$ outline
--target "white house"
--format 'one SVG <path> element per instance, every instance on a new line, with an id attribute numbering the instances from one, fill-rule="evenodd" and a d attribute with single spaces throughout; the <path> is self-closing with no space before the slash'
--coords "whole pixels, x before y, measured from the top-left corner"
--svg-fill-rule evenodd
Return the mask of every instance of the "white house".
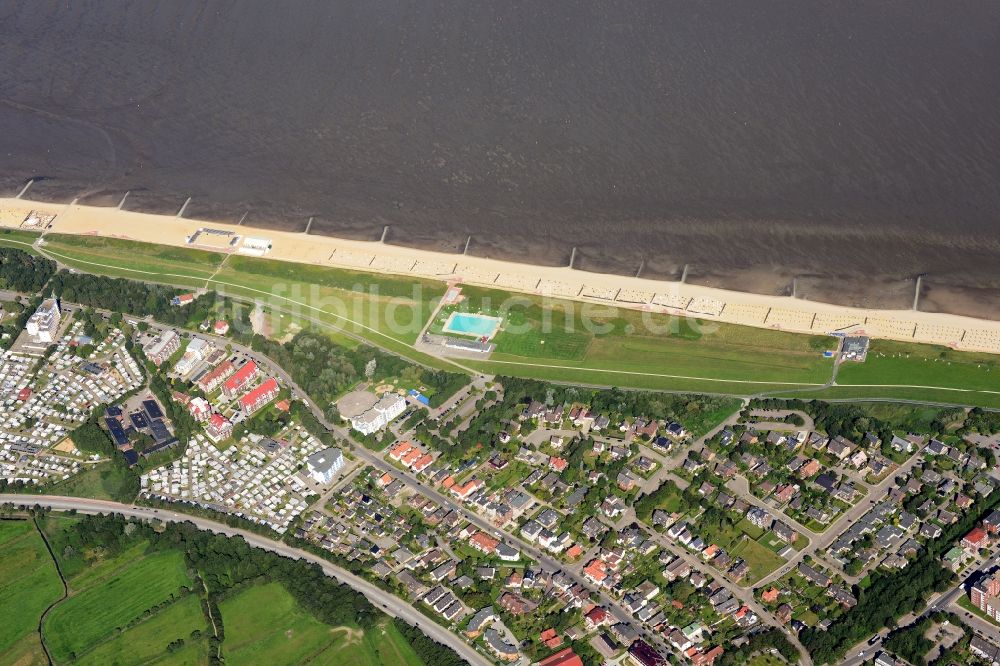
<path id="1" fill-rule="evenodd" d="M 358 416 L 351 419 L 351 424 L 354 429 L 366 435 L 376 432 L 405 411 L 407 403 L 403 397 L 395 394 L 386 394 L 370 409 Z"/>
<path id="2" fill-rule="evenodd" d="M 49 343 L 53 342 L 56 336 L 61 317 L 57 301 L 53 299 L 46 299 L 31 316 L 27 321 L 26 330 L 36 341 Z"/>
<path id="3" fill-rule="evenodd" d="M 342 452 L 339 448 L 327 448 L 307 457 L 306 462 L 307 468 L 312 478 L 319 483 L 323 484 L 327 484 L 332 480 L 334 475 L 344 466 L 345 462 Z"/>

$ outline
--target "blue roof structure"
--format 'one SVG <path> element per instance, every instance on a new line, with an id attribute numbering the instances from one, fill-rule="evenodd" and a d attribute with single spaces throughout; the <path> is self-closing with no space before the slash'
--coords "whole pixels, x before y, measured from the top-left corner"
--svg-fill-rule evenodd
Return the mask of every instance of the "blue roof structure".
<path id="1" fill-rule="evenodd" d="M 125 460 L 127 464 L 131 467 L 138 463 L 139 459 L 138 453 L 133 449 L 129 449 L 122 452 Z"/>
<path id="2" fill-rule="evenodd" d="M 121 446 L 128 443 L 128 438 L 120 423 L 115 418 L 106 418 L 105 421 L 111 436 L 117 446 Z"/>
<path id="3" fill-rule="evenodd" d="M 425 405 L 429 405 L 430 403 L 429 398 L 421 393 L 413 389 L 408 392 L 410 396 L 415 398 L 418 401 Z"/>
<path id="4" fill-rule="evenodd" d="M 155 419 L 149 423 L 152 436 L 157 443 L 163 442 L 171 438 L 172 436 L 165 424 L 161 419 Z"/>
<path id="5" fill-rule="evenodd" d="M 157 402 L 151 399 L 147 399 L 142 401 L 143 408 L 150 419 L 156 419 L 163 418 L 164 414 Z"/>
<path id="6" fill-rule="evenodd" d="M 144 413 L 140 411 L 130 413 L 129 418 L 133 425 L 138 431 L 149 427 L 149 422 Z"/>

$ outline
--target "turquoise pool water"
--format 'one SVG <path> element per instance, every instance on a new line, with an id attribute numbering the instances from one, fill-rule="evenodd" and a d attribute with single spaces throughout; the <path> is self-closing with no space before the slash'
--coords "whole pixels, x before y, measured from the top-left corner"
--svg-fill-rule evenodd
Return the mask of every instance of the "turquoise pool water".
<path id="1" fill-rule="evenodd" d="M 464 313 L 453 313 L 449 318 L 445 325 L 443 330 L 446 332 L 478 336 L 492 336 L 496 330 L 500 322 L 498 318 L 483 315 Z"/>

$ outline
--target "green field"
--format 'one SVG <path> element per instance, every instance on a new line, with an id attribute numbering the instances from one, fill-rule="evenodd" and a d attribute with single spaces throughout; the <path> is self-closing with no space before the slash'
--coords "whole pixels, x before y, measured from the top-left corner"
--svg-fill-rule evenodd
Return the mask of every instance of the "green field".
<path id="1" fill-rule="evenodd" d="M 321 326 L 341 329 L 424 365 L 453 371 L 463 367 L 485 372 L 580 384 L 612 385 L 649 389 L 752 395 L 762 393 L 805 398 L 891 398 L 1000 407 L 1000 357 L 954 351 L 942 347 L 874 340 L 866 364 L 844 364 L 833 388 L 820 389 L 831 377 L 833 360 L 821 356 L 831 345 L 830 338 L 690 319 L 467 286 L 463 287 L 464 303 L 444 309 L 429 329 L 436 332 L 453 309 L 502 315 L 505 324 L 494 339 L 497 349 L 489 360 L 452 361 L 416 351 L 412 345 L 446 287 L 436 281 L 293 263 L 99 237 L 48 234 L 45 253 L 81 270 L 185 286 L 208 286 L 237 297 L 265 300 L 271 308 L 317 320 Z M 35 235 L 16 231 L 0 238 L 30 244 Z"/>
<path id="2" fill-rule="evenodd" d="M 225 630 L 224 652 L 227 664 L 335 664 L 403 666 L 423 664 L 409 645 L 390 623 L 367 632 L 355 627 L 330 627 L 299 608 L 294 599 L 279 583 L 268 583 L 243 590 L 220 604 Z"/>
<path id="3" fill-rule="evenodd" d="M 918 402 L 978 406 L 1000 408 L 1000 393 L 972 390 L 907 387 L 899 386 L 855 386 L 839 385 L 824 390 L 791 392 L 786 390 L 776 390 L 768 394 L 777 397 L 797 398 L 805 400 L 814 399 L 822 400 L 861 401 L 867 400 L 882 401 L 911 400 Z"/>
<path id="4" fill-rule="evenodd" d="M 757 541 L 749 539 L 744 539 L 735 546 L 729 552 L 732 557 L 744 559 L 750 567 L 750 574 L 741 582 L 745 585 L 750 585 L 777 569 L 786 562 L 773 550 Z"/>
<path id="5" fill-rule="evenodd" d="M 120 634 L 112 634 L 111 638 L 80 657 L 75 663 L 84 666 L 120 666 L 146 664 L 194 665 L 207 663 L 209 652 L 208 641 L 204 636 L 209 630 L 198 598 L 193 595 L 186 595 L 149 619 Z M 176 639 L 185 639 L 184 648 L 173 653 L 166 653 L 163 648 Z M 203 636 L 193 640 L 190 635 L 196 630 Z"/>
<path id="6" fill-rule="evenodd" d="M 497 349 L 488 361 L 473 364 L 500 372 L 537 375 L 538 371 L 573 373 L 573 369 L 613 371 L 620 376 L 660 382 L 708 379 L 783 384 L 824 384 L 832 372 L 833 360 L 822 358 L 822 350 L 830 346 L 829 338 L 732 325 L 614 307 L 600 307 L 572 301 L 511 294 L 507 292 L 465 286 L 462 291 L 464 302 L 441 310 L 430 329 L 438 333 L 452 311 L 480 312 L 502 317 L 503 325 L 493 341 Z M 752 387 L 742 386 L 742 392 L 750 392 Z M 536 368 L 534 363 L 555 367 Z M 605 378 L 593 382 L 611 383 Z"/>
<path id="7" fill-rule="evenodd" d="M 0 521 L 0 663 L 26 665 L 46 663 L 37 631 L 39 618 L 46 608 L 62 596 L 63 588 L 54 564 L 40 536 L 31 521 Z"/>
<path id="8" fill-rule="evenodd" d="M 70 496 L 110 500 L 115 499 L 117 490 L 127 481 L 127 476 L 124 471 L 108 462 L 103 462 L 95 465 L 89 464 L 83 467 L 83 471 L 67 479 L 46 487 L 46 493 L 52 495 Z"/>
<path id="9" fill-rule="evenodd" d="M 26 249 L 23 244 L 31 244 L 39 237 L 40 233 L 36 232 L 25 231 L 6 228 L 0 228 L 0 246 L 4 246 L 13 247 L 21 249 Z"/>
<path id="10" fill-rule="evenodd" d="M 873 340 L 865 363 L 846 363 L 842 365 L 837 378 L 837 386 L 822 392 L 821 397 L 900 398 L 936 402 L 979 405 L 1000 407 L 1000 357 L 991 354 L 955 351 L 943 346 L 925 345 L 885 340 Z"/>
<path id="11" fill-rule="evenodd" d="M 69 583 L 70 595 L 61 601 L 63 589 L 49 554 L 31 521 L 0 521 L 0 655 L 0 664 L 41 665 L 46 663 L 37 632 L 42 611 L 54 603 L 42 628 L 55 664 L 83 664 L 89 666 L 137 666 L 142 663 L 163 666 L 195 666 L 209 663 L 213 630 L 204 613 L 199 595 L 181 589 L 193 586 L 181 551 L 148 551 L 149 541 L 136 540 L 119 552 L 81 545 L 73 528 L 81 518 L 54 513 L 44 518 L 44 528 Z M 238 664 L 343 664 L 403 666 L 424 666 L 419 657 L 387 617 L 366 632 L 355 626 L 329 627 L 301 608 L 280 583 L 270 583 L 239 590 L 219 604 L 226 628 L 222 651 L 227 663 Z"/>
<path id="12" fill-rule="evenodd" d="M 43 252 L 67 265 L 85 272 L 135 279 L 156 281 L 188 287 L 202 287 L 221 264 L 225 256 L 219 253 L 102 237 L 58 234 L 46 234 Z"/>
<path id="13" fill-rule="evenodd" d="M 111 572 L 103 579 L 91 581 L 91 585 L 80 590 L 74 589 L 70 597 L 56 606 L 47 617 L 43 629 L 53 657 L 57 661 L 66 661 L 83 654 L 132 621 L 142 616 L 144 612 L 180 593 L 181 586 L 191 586 L 182 555 L 178 552 L 161 552 L 131 562 L 122 569 Z"/>

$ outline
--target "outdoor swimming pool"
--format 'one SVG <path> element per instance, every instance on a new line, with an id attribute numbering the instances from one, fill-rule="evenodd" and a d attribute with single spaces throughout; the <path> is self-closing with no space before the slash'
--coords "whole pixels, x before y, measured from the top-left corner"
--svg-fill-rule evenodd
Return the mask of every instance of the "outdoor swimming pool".
<path id="1" fill-rule="evenodd" d="M 493 336 L 500 324 L 500 318 L 486 315 L 465 313 L 453 312 L 447 320 L 443 328 L 443 332 L 489 338 Z"/>

